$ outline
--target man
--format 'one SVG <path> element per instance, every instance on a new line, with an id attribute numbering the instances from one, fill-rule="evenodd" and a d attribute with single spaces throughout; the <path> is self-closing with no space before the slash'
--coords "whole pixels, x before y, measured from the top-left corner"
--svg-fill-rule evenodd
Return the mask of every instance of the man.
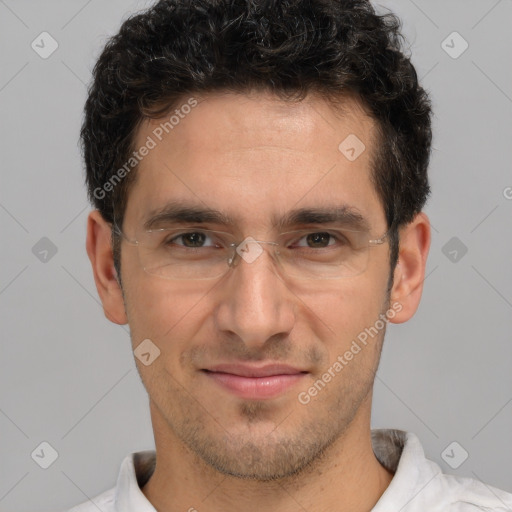
<path id="1" fill-rule="evenodd" d="M 137 366 L 148 394 L 157 451 L 131 454 L 123 461 L 117 486 L 73 511 L 262 511 L 351 511 L 512 510 L 512 495 L 473 480 L 444 475 L 438 466 L 425 458 L 417 436 L 398 430 L 370 430 L 372 391 L 387 322 L 402 323 L 413 317 L 421 297 L 430 237 L 429 219 L 422 211 L 429 193 L 427 170 L 431 144 L 430 103 L 409 60 L 400 51 L 399 21 L 392 15 L 377 16 L 368 1 L 163 0 L 147 11 L 127 20 L 99 57 L 86 106 L 82 137 L 90 199 L 96 208 L 88 217 L 87 248 L 105 314 L 114 324 L 129 324 Z"/>

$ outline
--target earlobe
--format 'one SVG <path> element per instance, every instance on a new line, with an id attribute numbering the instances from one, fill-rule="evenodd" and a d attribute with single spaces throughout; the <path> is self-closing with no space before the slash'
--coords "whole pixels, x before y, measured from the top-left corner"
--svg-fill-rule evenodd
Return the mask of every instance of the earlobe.
<path id="1" fill-rule="evenodd" d="M 427 258 L 430 245 L 430 224 L 427 216 L 422 211 L 407 225 L 400 230 L 400 242 L 398 262 L 394 271 L 394 281 L 390 296 L 391 304 L 397 303 L 401 305 L 400 311 L 390 321 L 394 323 L 402 323 L 410 319 L 418 308 L 422 293 Z"/>
<path id="2" fill-rule="evenodd" d="M 105 316 L 111 321 L 116 324 L 123 325 L 127 323 L 127 318 L 124 305 L 124 301 L 122 292 L 114 266 L 111 239 L 111 227 L 109 223 L 105 221 L 101 214 L 97 209 L 89 213 L 87 224 L 87 232 L 86 249 L 91 263 L 97 290 L 103 305 Z"/>

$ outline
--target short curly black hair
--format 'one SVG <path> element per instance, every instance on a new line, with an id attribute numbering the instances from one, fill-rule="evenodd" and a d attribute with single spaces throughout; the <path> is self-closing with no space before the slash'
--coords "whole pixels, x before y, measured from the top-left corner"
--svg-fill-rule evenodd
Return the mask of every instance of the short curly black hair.
<path id="1" fill-rule="evenodd" d="M 125 164 L 134 150 L 134 139 L 141 122 L 149 118 L 157 118 L 174 108 L 185 96 L 216 91 L 244 92 L 255 88 L 270 91 L 285 100 L 300 101 L 310 92 L 319 93 L 334 102 L 348 92 L 354 94 L 376 122 L 379 138 L 372 165 L 372 180 L 383 205 L 391 235 L 390 262 L 393 271 L 398 257 L 398 227 L 408 223 L 423 209 L 430 191 L 427 173 L 431 142 L 431 105 L 427 92 L 419 85 L 416 71 L 403 49 L 400 20 L 392 13 L 378 14 L 368 0 L 161 0 L 145 11 L 127 18 L 115 36 L 108 40 L 93 70 L 93 80 L 89 88 L 81 134 L 89 199 L 108 223 L 115 221 L 121 227 L 130 188 L 136 177 L 135 168 L 114 187 L 105 187 L 115 172 Z M 113 229 L 112 240 L 115 268 L 120 279 L 120 240 Z"/>

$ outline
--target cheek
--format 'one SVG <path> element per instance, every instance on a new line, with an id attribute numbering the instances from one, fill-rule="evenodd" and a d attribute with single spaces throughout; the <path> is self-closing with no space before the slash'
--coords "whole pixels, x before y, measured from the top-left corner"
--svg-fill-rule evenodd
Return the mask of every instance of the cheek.
<path id="1" fill-rule="evenodd" d="M 332 334 L 338 342 L 356 336 L 360 331 L 373 324 L 380 314 L 384 304 L 385 294 L 384 281 L 377 286 L 375 281 L 376 276 L 367 275 L 339 281 L 322 292 L 312 292 L 302 297 L 304 301 L 334 332 Z"/>
<path id="2" fill-rule="evenodd" d="M 189 286 L 184 287 L 157 277 L 144 274 L 131 280 L 125 291 L 129 321 L 133 344 L 137 345 L 142 340 L 148 338 L 152 340 L 162 349 L 168 349 L 169 340 L 182 338 L 182 332 L 188 328 L 201 310 L 201 298 L 207 293 L 196 290 Z"/>
<path id="3" fill-rule="evenodd" d="M 330 328 L 328 337 L 321 341 L 327 353 L 326 363 L 328 368 L 341 357 L 342 361 L 344 378 L 336 381 L 353 382 L 357 375 L 361 373 L 361 369 L 373 367 L 375 363 L 383 333 L 380 316 L 385 306 L 385 286 L 376 286 L 377 276 L 364 275 L 339 283 L 337 289 L 321 300 L 321 304 L 317 302 L 316 310 L 319 316 Z M 376 322 L 379 322 L 377 330 L 375 328 Z"/>

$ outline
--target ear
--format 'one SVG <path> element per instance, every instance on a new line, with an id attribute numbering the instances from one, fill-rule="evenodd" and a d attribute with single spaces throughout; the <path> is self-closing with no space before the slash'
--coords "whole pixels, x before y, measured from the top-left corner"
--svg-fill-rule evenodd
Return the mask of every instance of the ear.
<path id="1" fill-rule="evenodd" d="M 105 316 L 114 323 L 122 325 L 128 322 L 121 288 L 117 280 L 117 275 L 115 271 L 111 241 L 111 225 L 105 221 L 101 214 L 97 209 L 89 213 L 87 224 L 87 232 L 86 249 L 91 263 L 97 290 L 103 305 Z"/>
<path id="2" fill-rule="evenodd" d="M 421 211 L 410 223 L 399 230 L 400 241 L 398 261 L 394 273 L 394 281 L 390 296 L 392 304 L 396 304 L 402 306 L 396 308 L 396 315 L 388 321 L 395 323 L 402 323 L 408 321 L 416 312 L 421 298 L 425 276 L 426 262 L 430 246 L 431 233 L 429 218 Z"/>

